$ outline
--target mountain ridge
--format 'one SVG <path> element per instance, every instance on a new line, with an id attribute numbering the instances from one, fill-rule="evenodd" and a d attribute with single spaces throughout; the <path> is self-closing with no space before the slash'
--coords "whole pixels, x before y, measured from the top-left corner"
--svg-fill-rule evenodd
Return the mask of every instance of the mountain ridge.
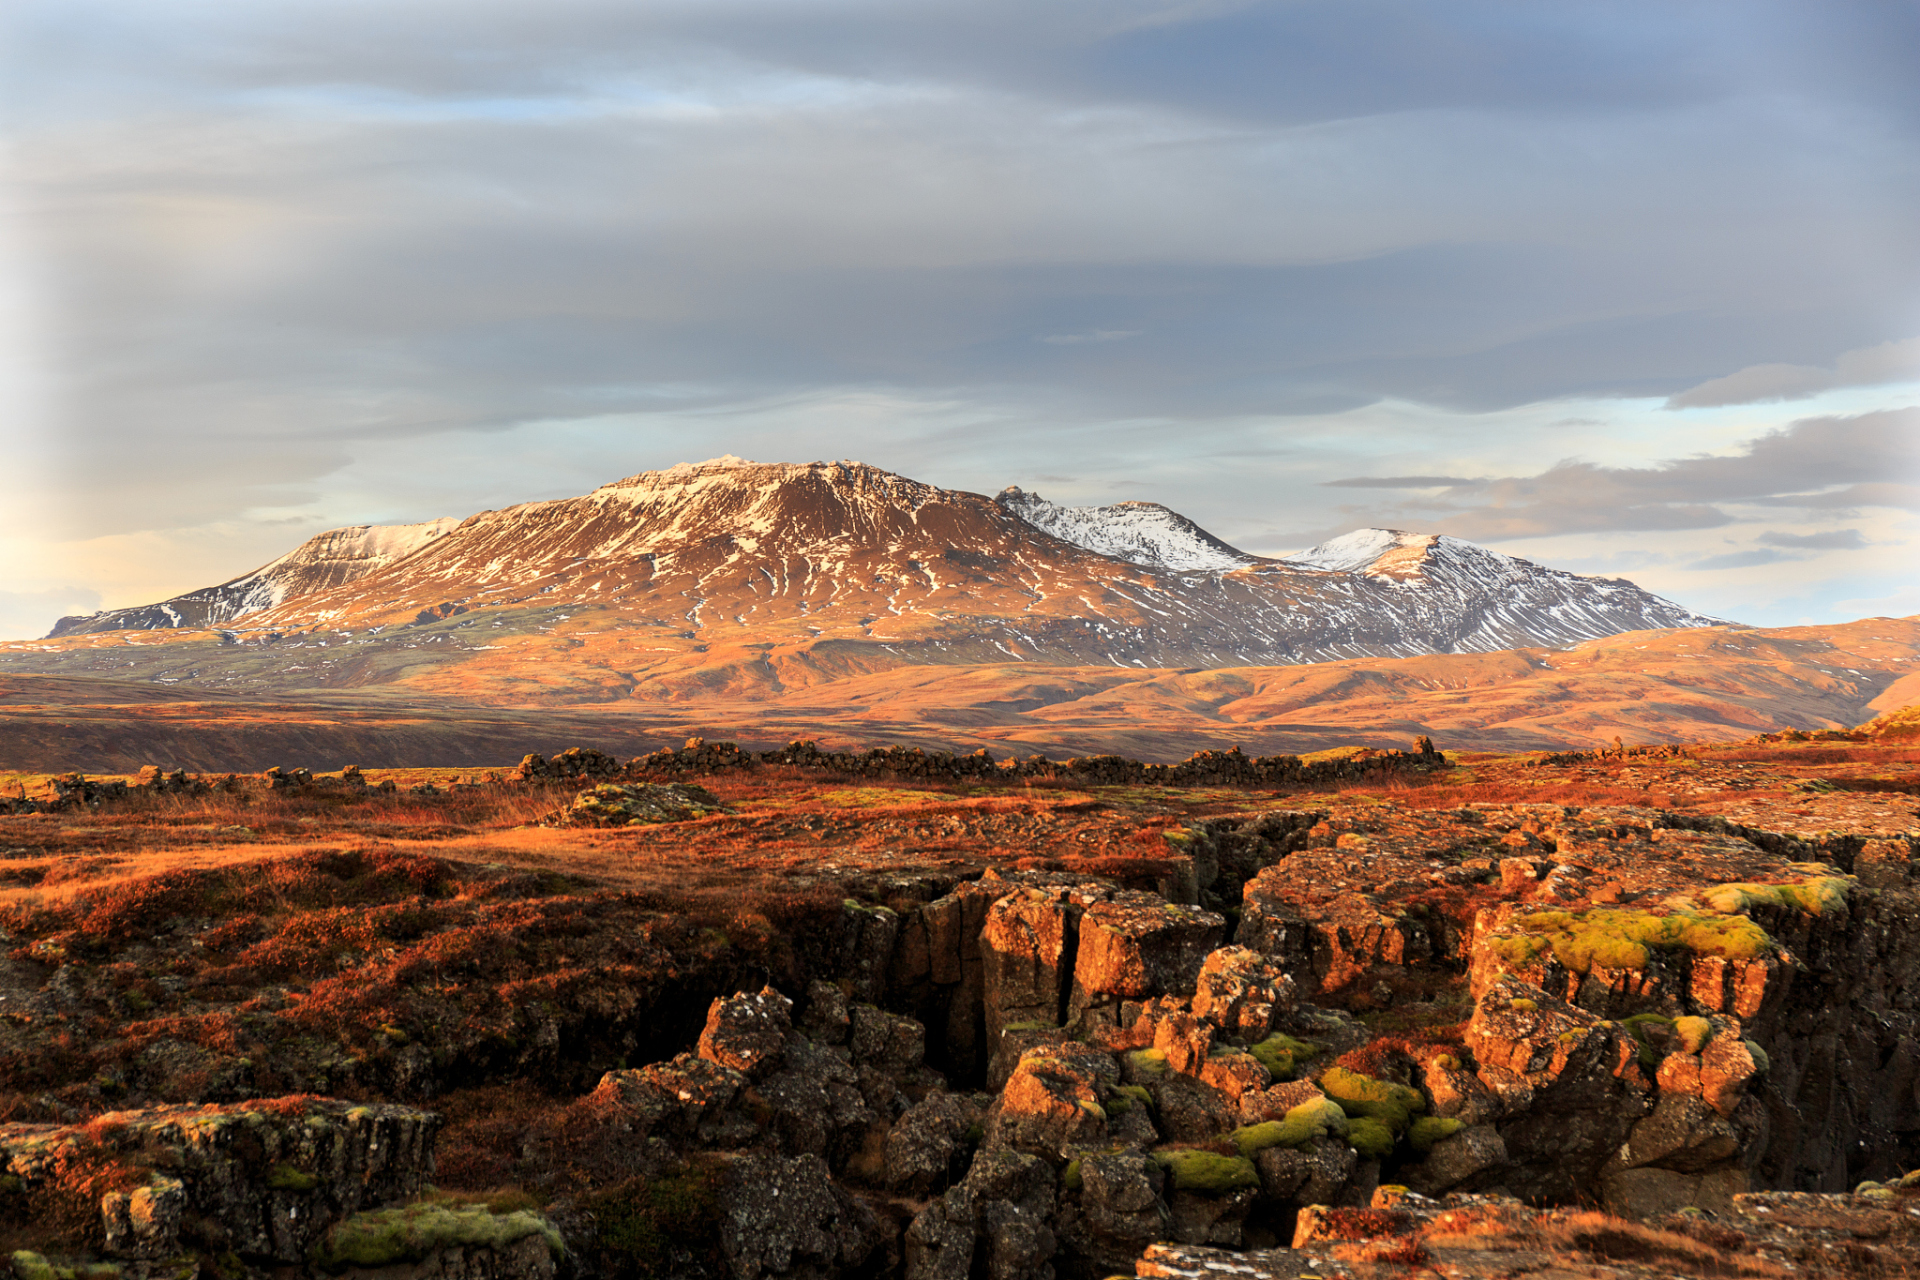
<path id="1" fill-rule="evenodd" d="M 1353 559 L 1360 543 L 1385 549 L 1356 568 L 1322 566 L 1311 553 L 1198 572 L 1141 564 L 1056 536 L 991 497 L 934 486 L 857 462 L 763 464 L 730 457 L 627 476 L 578 497 L 539 501 L 418 526 L 384 541 L 376 526 L 351 530 L 352 554 L 312 554 L 311 584 L 238 578 L 267 607 L 219 620 L 218 648 L 175 678 L 281 688 L 336 687 L 424 679 L 429 669 L 463 665 L 488 675 L 500 698 L 654 698 L 661 680 L 814 684 L 857 671 L 1002 662 L 1166 668 L 1212 668 L 1564 645 L 1629 630 L 1719 625 L 1627 583 L 1565 573 L 1433 534 L 1349 535 L 1316 552 Z M 152 630 L 74 629 L 33 646 L 153 643 L 191 618 L 166 601 L 129 614 L 165 622 Z M 329 652 L 280 672 L 256 660 L 261 647 L 295 641 Z M 1212 537 L 1167 508 L 1150 508 L 1160 528 Z M 1110 532 L 1084 520 L 1065 530 L 1092 541 Z"/>

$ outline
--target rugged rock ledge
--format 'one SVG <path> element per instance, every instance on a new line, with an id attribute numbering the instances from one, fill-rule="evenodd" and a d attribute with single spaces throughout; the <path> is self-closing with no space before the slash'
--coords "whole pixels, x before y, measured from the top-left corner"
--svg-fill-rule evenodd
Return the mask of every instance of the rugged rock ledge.
<path id="1" fill-rule="evenodd" d="M 685 1053 L 607 1072 L 528 1142 L 566 1147 L 578 1178 L 528 1189 L 552 1216 L 423 1202 L 436 1119 L 424 1110 L 302 1098 L 113 1114 L 84 1125 L 0 1127 L 14 1226 L 80 1205 L 93 1251 L 136 1273 L 218 1274 L 218 1259 L 255 1275 L 280 1265 L 326 1274 L 599 1275 L 960 1278 L 1394 1274 L 1441 1259 L 1458 1275 L 1518 1275 L 1518 1254 L 1639 1249 L 1618 1274 L 1712 1274 L 1699 1257 L 1732 1252 L 1767 1265 L 1891 1274 L 1918 1262 L 1903 1172 L 1920 1163 L 1920 896 L 1914 883 L 1920 832 L 1801 833 L 1641 807 L 1490 804 L 1417 811 L 1369 800 L 1208 820 L 1171 833 L 1165 854 L 1132 879 L 1029 868 L 897 882 L 886 898 L 842 901 L 820 944 L 773 984 L 717 998 Z M 23 1279 L 66 1262 L 15 1259 Z M 1630 1225 L 1600 1226 L 1593 1205 Z"/>

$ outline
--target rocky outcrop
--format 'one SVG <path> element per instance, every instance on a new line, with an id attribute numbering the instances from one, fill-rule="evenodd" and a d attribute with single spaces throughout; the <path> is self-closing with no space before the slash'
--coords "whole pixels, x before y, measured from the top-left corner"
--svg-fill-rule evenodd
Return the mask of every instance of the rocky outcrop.
<path id="1" fill-rule="evenodd" d="M 837 884 L 787 950 L 710 1006 L 686 1053 L 607 1073 L 542 1129 L 538 1141 L 569 1145 L 575 1183 L 546 1185 L 568 1230 L 653 1186 L 690 1184 L 709 1276 L 744 1277 L 1081 1275 L 1215 1273 L 1236 1255 L 1255 1276 L 1445 1257 L 1452 1229 L 1551 1234 L 1565 1223 L 1522 1206 L 1598 1205 L 1639 1223 L 1732 1222 L 1763 1188 L 1839 1191 L 1865 1177 L 1889 1183 L 1914 1157 L 1920 906 L 1905 838 L 1809 841 L 1645 809 L 1491 805 L 1436 812 L 1350 803 L 1195 824 L 1150 859 L 1170 892 L 1056 869 L 866 877 Z M 539 1219 L 515 1220 L 488 1237 L 421 1209 L 434 1121 L 423 1112 L 288 1099 L 251 1108 L 180 1108 L 81 1129 L 0 1129 L 23 1212 L 51 1189 L 82 1187 L 95 1251 L 144 1265 L 186 1249 L 230 1250 L 253 1266 L 434 1267 L 443 1275 L 544 1274 L 563 1265 Z M 6 960 L 79 972 L 61 941 L 41 939 Z M 191 1058 L 198 1046 L 157 1035 L 138 1054 Z M 285 788 L 321 785 L 282 770 Z"/>
<path id="2" fill-rule="evenodd" d="M 905 1234 L 904 1273 L 908 1280 L 1052 1280 L 1058 1239 L 1053 1228 L 1056 1176 L 1050 1164 L 1035 1156 L 1000 1147 L 977 1156 L 965 1179 L 915 1216 Z"/>
<path id="3" fill-rule="evenodd" d="M 527 754 L 509 776 L 518 782 L 559 782 L 609 780 L 624 777 L 627 769 L 618 759 L 591 748 L 573 747 L 558 753 L 550 759 L 536 753 Z"/>
<path id="4" fill-rule="evenodd" d="M 629 776 L 702 774 L 767 765 L 826 770 L 856 776 L 882 776 L 948 781 L 1058 781 L 1090 786 L 1121 785 L 1270 787 L 1328 785 L 1343 782 L 1376 781 L 1446 769 L 1449 762 L 1423 737 L 1411 751 L 1367 749 L 1338 758 L 1308 761 L 1296 756 L 1249 757 L 1238 748 L 1203 751 L 1171 766 L 1109 755 L 1054 761 L 1040 755 L 996 761 L 984 747 L 968 755 L 893 746 L 860 752 L 824 752 L 811 740 L 796 740 L 784 748 L 758 753 L 740 750 L 735 744 L 691 739 L 683 751 L 661 750 L 630 761 Z"/>
<path id="5" fill-rule="evenodd" d="M 222 1107 L 174 1107 L 108 1114 L 84 1126 L 0 1125 L 0 1157 L 19 1203 L 8 1208 L 65 1223 L 112 1257 L 155 1260 L 192 1249 L 231 1254 L 261 1264 L 303 1264 L 335 1223 L 365 1208 L 419 1195 L 431 1179 L 437 1116 L 411 1108 L 298 1098 Z"/>
<path id="6" fill-rule="evenodd" d="M 602 783 L 579 792 L 568 806 L 542 820 L 542 826 L 615 827 L 688 821 L 727 811 L 725 805 L 708 790 L 691 784 L 641 785 Z"/>

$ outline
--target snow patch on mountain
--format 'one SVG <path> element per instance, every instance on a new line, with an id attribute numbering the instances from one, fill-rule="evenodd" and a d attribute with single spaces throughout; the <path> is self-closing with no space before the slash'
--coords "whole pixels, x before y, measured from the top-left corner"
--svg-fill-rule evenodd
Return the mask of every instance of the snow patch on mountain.
<path id="1" fill-rule="evenodd" d="M 1156 503 L 1131 501 L 1096 507 L 1065 507 L 1011 485 L 994 499 L 1000 506 L 1054 537 L 1087 550 L 1140 565 L 1183 572 L 1226 572 L 1257 562 L 1257 558 L 1230 546 L 1182 515 Z"/>
<path id="2" fill-rule="evenodd" d="M 1318 545 L 1305 552 L 1285 558 L 1286 563 L 1314 569 L 1342 572 L 1359 572 L 1367 569 L 1384 554 L 1404 544 L 1404 540 L 1426 536 L 1410 534 L 1395 530 L 1369 528 L 1354 531 Z"/>

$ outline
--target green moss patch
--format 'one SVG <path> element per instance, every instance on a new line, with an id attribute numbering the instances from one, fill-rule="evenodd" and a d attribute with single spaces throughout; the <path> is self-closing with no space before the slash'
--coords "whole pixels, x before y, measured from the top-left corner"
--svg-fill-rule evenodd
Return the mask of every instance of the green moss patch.
<path id="1" fill-rule="evenodd" d="M 282 1191 L 303 1192 L 312 1190 L 319 1185 L 319 1180 L 316 1176 L 299 1170 L 288 1164 L 281 1163 L 273 1166 L 266 1181 L 269 1188 Z"/>
<path id="2" fill-rule="evenodd" d="M 1457 1119 L 1428 1116 L 1414 1120 L 1409 1127 L 1407 1135 L 1409 1143 L 1415 1151 L 1423 1154 L 1429 1152 L 1436 1143 L 1454 1135 L 1465 1127 L 1464 1122 Z"/>
<path id="3" fill-rule="evenodd" d="M 1516 916 L 1508 924 L 1516 936 L 1492 938 L 1487 944 L 1499 958 L 1511 965 L 1526 965 L 1550 953 L 1569 971 L 1586 975 L 1595 968 L 1645 970 L 1655 950 L 1673 950 L 1738 959 L 1756 959 L 1771 952 L 1773 943 L 1764 931 L 1744 916 L 1677 911 L 1664 915 L 1630 910 L 1600 909 L 1583 912 L 1548 911 Z"/>
<path id="4" fill-rule="evenodd" d="M 1851 881 L 1847 878 L 1822 876 L 1797 883 L 1783 884 L 1734 883 L 1721 885 L 1707 891 L 1701 896 L 1714 910 L 1729 914 L 1743 914 L 1759 907 L 1790 908 L 1815 916 L 1846 910 Z"/>
<path id="5" fill-rule="evenodd" d="M 1688 1016 L 1674 1019 L 1673 1030 L 1683 1052 L 1697 1055 L 1711 1040 L 1713 1033 L 1712 1024 L 1706 1017 Z"/>
<path id="6" fill-rule="evenodd" d="M 1383 1121 L 1368 1117 L 1363 1117 L 1352 1121 L 1346 1141 L 1363 1157 L 1370 1159 L 1385 1159 L 1392 1151 L 1396 1142 L 1395 1132 Z"/>
<path id="7" fill-rule="evenodd" d="M 1292 1078 L 1299 1063 L 1317 1056 L 1321 1051 L 1320 1045 L 1277 1032 L 1249 1048 L 1248 1052 L 1264 1067 L 1275 1080 L 1287 1080 Z"/>
<path id="8" fill-rule="evenodd" d="M 1335 1066 L 1327 1070 L 1318 1080 L 1319 1087 L 1351 1117 L 1381 1120 L 1395 1135 L 1408 1129 L 1412 1115 L 1426 1111 L 1426 1100 L 1418 1090 Z"/>
<path id="9" fill-rule="evenodd" d="M 1172 1148 L 1153 1151 L 1152 1156 L 1169 1173 L 1174 1189 L 1215 1196 L 1260 1186 L 1258 1174 L 1249 1159 L 1190 1148 Z"/>
<path id="10" fill-rule="evenodd" d="M 1336 1102 L 1323 1098 L 1303 1103 L 1289 1110 L 1283 1119 L 1254 1124 L 1235 1130 L 1230 1136 L 1243 1157 L 1251 1160 L 1259 1151 L 1278 1146 L 1302 1148 L 1318 1137 L 1345 1137 L 1349 1127 L 1348 1115 Z"/>
<path id="11" fill-rule="evenodd" d="M 443 1250 L 453 1248 L 503 1248 L 532 1235 L 541 1235 L 555 1258 L 565 1251 L 558 1231 L 545 1219 L 525 1210 L 497 1214 L 484 1204 L 424 1203 L 356 1214 L 336 1225 L 313 1253 L 313 1261 L 324 1270 L 336 1273 L 354 1267 L 377 1267 L 420 1262 Z"/>
<path id="12" fill-rule="evenodd" d="M 1126 1056 L 1127 1061 L 1135 1073 L 1151 1077 L 1165 1076 L 1169 1070 L 1168 1062 L 1163 1051 L 1155 1049 L 1141 1049 L 1129 1052 Z"/>

